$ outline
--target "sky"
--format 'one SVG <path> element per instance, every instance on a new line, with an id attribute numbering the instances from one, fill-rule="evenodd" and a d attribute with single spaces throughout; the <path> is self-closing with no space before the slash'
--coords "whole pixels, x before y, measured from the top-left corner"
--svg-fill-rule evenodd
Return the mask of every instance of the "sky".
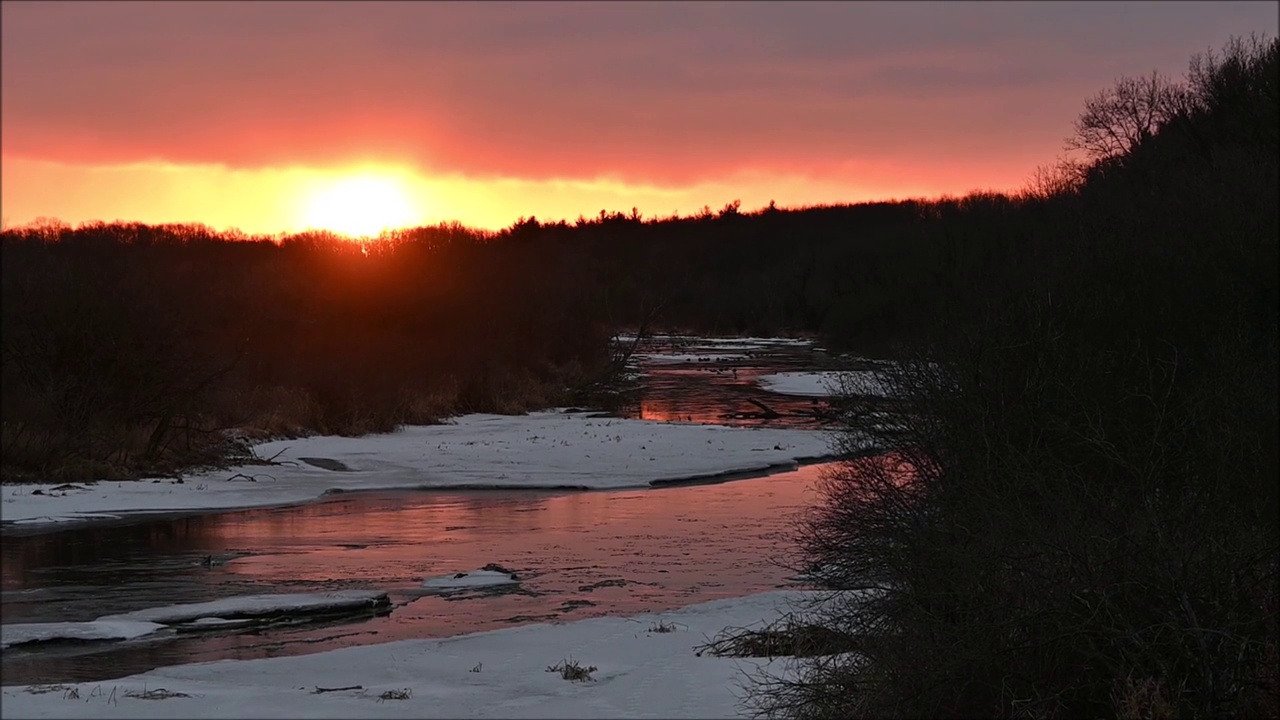
<path id="1" fill-rule="evenodd" d="M 320 227 L 359 234 L 380 228 L 452 221 L 497 230 L 530 215 L 549 222 L 636 208 L 646 217 L 692 214 L 740 199 L 744 211 L 775 203 L 784 207 L 963 194 L 975 190 L 1015 191 L 1057 158 L 1086 99 L 1124 77 L 1157 71 L 1182 78 L 1193 55 L 1221 47 L 1231 36 L 1278 34 L 1277 2 L 599 2 L 40 2 L 5 0 L 0 7 L 0 214 L 6 227 L 54 217 L 73 224 L 89 221 L 193 222 L 259 234 Z"/>

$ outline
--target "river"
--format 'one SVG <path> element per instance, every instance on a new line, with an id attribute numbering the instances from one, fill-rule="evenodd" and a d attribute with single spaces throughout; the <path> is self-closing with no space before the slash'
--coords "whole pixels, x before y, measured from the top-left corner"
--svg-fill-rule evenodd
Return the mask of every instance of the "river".
<path id="1" fill-rule="evenodd" d="M 826 466 L 813 464 L 793 471 L 723 483 L 615 491 L 421 491 L 347 494 L 300 506 L 128 520 L 56 530 L 6 530 L 3 547 L 2 619 L 4 623 L 90 620 L 106 614 L 248 594 L 370 587 L 390 593 L 392 613 L 355 622 L 274 627 L 253 632 L 219 631 L 110 643 L 21 645 L 3 651 L 4 685 L 111 679 L 174 663 L 298 654 L 373 642 L 454 635 L 521 624 L 658 611 L 787 586 L 788 531 L 795 517 L 813 502 L 812 488 Z M 646 419 L 801 426 L 815 423 L 803 414 L 814 400 L 767 393 L 754 384 L 759 373 L 828 366 L 826 355 L 805 346 L 785 345 L 734 352 L 693 348 L 688 363 L 661 357 L 688 349 L 661 347 L 659 355 L 640 359 L 643 386 L 639 402 L 623 414 Z M 422 593 L 422 578 L 478 568 L 495 562 L 516 572 L 522 583 L 512 592 L 439 597 Z M 752 399 L 779 413 L 780 417 L 762 420 Z"/>

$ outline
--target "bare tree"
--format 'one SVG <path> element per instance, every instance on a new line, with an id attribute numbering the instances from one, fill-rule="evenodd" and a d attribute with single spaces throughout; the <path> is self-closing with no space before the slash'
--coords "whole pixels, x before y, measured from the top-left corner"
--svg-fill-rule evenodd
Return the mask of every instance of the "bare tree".
<path id="1" fill-rule="evenodd" d="M 1085 110 L 1074 123 L 1074 134 L 1066 140 L 1066 149 L 1083 151 L 1091 161 L 1100 161 L 1129 153 L 1142 142 L 1156 133 L 1160 126 L 1175 116 L 1187 106 L 1189 94 L 1185 88 L 1154 70 L 1150 75 L 1136 78 L 1122 78 L 1111 88 L 1101 92 L 1086 102 Z"/>
<path id="2" fill-rule="evenodd" d="M 1087 165 L 1077 160 L 1069 158 L 1059 158 L 1054 164 L 1038 166 L 1024 187 L 1022 193 L 1023 197 L 1045 199 L 1077 191 L 1083 184 L 1087 175 Z"/>

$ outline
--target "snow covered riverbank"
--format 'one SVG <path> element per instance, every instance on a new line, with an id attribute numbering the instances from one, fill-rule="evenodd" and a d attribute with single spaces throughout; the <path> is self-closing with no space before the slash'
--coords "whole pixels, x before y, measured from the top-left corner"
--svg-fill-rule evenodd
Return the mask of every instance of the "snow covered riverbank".
<path id="1" fill-rule="evenodd" d="M 605 617 L 553 625 L 532 625 L 436 640 L 412 640 L 343 649 L 301 656 L 172 666 L 118 680 L 51 686 L 5 686 L 0 704 L 0 717 L 97 718 L 379 717 L 634 718 L 650 717 L 721 718 L 738 715 L 741 674 L 769 663 L 764 659 L 734 659 L 695 654 L 694 648 L 727 627 L 758 626 L 788 611 L 788 603 L 812 595 L 802 591 L 778 591 L 686 607 L 672 612 L 627 618 Z M 595 669 L 588 680 L 574 683 L 547 669 L 568 660 Z"/>
<path id="2" fill-rule="evenodd" d="M 443 425 L 408 427 L 399 432 L 354 438 L 323 436 L 263 443 L 253 448 L 258 457 L 274 461 L 273 465 L 250 465 L 176 479 L 64 484 L 19 484 L 0 486 L 0 521 L 27 524 L 110 518 L 137 512 L 194 512 L 303 503 L 333 492 L 369 490 L 442 488 L 560 488 L 605 489 L 645 486 L 794 467 L 799 462 L 827 456 L 831 437 L 822 431 L 727 427 L 591 417 L 589 413 L 548 412 L 517 416 L 470 414 Z"/>

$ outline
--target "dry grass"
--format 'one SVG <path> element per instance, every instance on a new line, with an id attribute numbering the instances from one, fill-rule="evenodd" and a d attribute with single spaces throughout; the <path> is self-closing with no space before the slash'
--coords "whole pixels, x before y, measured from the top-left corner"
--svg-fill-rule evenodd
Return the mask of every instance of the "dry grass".
<path id="1" fill-rule="evenodd" d="M 451 376 L 444 376 L 430 386 L 407 394 L 402 411 L 402 423 L 413 425 L 422 425 L 439 423 L 442 419 L 450 416 L 458 406 L 459 393 L 457 380 Z"/>
<path id="2" fill-rule="evenodd" d="M 572 682 L 583 682 L 596 680 L 590 675 L 599 669 L 595 666 L 582 666 L 578 661 L 571 659 L 566 659 L 554 665 L 547 667 L 546 672 L 559 673 L 563 679 Z"/>
<path id="3" fill-rule="evenodd" d="M 296 437 L 306 434 L 319 414 L 319 408 L 312 394 L 303 389 L 290 387 L 258 387 L 226 393 L 220 399 L 225 407 L 224 414 L 230 417 L 244 417 L 243 422 L 237 422 L 237 434 L 251 440 L 264 440 L 277 438 Z"/>
<path id="4" fill-rule="evenodd" d="M 75 453 L 66 451 L 66 439 L 35 424 L 6 421 L 0 427 L 0 438 L 4 451 L 0 469 L 0 482 L 67 481 L 94 479 L 126 480 L 149 476 L 173 476 L 189 470 L 222 467 L 243 459 L 248 443 L 325 434 L 353 437 L 394 431 L 404 425 L 430 425 L 463 412 L 486 412 L 515 415 L 560 404 L 563 399 L 562 381 L 556 378 L 539 378 L 524 370 L 489 370 L 463 380 L 448 374 L 378 397 L 336 391 L 324 402 L 313 391 L 293 386 L 261 386 L 223 389 L 210 402 L 210 415 L 169 433 L 169 438 L 157 453 L 148 454 L 155 422 L 137 424 L 117 423 L 95 428 Z"/>
<path id="5" fill-rule="evenodd" d="M 123 693 L 124 697 L 130 698 L 152 700 L 159 700 L 171 698 L 180 698 L 191 697 L 191 695 L 186 693 L 174 691 L 169 691 L 164 688 L 149 689 L 140 690 L 128 690 Z"/>
<path id="6" fill-rule="evenodd" d="M 213 429 L 209 423 L 203 422 L 174 432 L 170 440 L 152 453 L 149 442 L 156 423 L 131 424 L 125 423 L 99 425 L 85 435 L 90 438 L 75 449 L 69 449 L 65 439 L 55 433 L 21 427 L 16 423 L 5 423 L 2 432 L 4 453 L 0 465 L 0 482 L 15 482 L 99 480 L 130 480 L 144 477 L 177 476 L 183 469 L 218 467 L 235 454 L 237 447 L 234 441 Z"/>

